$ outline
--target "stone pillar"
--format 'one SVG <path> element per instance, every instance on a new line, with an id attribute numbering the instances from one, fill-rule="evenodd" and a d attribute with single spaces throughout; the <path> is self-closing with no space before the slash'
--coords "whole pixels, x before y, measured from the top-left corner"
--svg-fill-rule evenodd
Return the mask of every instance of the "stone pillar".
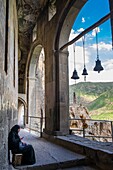
<path id="1" fill-rule="evenodd" d="M 69 132 L 69 120 L 68 122 L 69 114 L 69 91 L 68 72 L 68 52 L 63 52 L 55 51 L 54 54 L 55 61 L 54 66 L 50 67 L 51 65 L 52 64 L 47 65 L 51 70 L 46 76 L 47 77 L 51 76 L 49 74 L 50 73 L 52 74 L 52 69 L 50 68 L 54 68 L 54 76 L 52 76 L 50 77 L 55 77 L 52 82 L 50 78 L 49 80 L 46 78 L 46 91 L 45 90 L 46 96 L 46 116 L 46 120 L 44 132 L 47 134 L 54 135 L 61 135 L 68 134 Z M 50 81 L 48 83 L 47 80 Z"/>
<path id="2" fill-rule="evenodd" d="M 60 119 L 60 132 L 63 134 L 68 134 L 69 132 L 69 85 L 68 70 L 68 55 L 69 55 L 68 51 L 63 51 L 65 52 L 60 52 L 59 55 L 59 103 Z"/>
<path id="3" fill-rule="evenodd" d="M 60 135 L 68 134 L 69 132 L 69 119 L 68 121 L 69 115 L 69 88 L 68 71 L 68 51 L 65 51 L 61 52 L 57 51 L 55 52 L 56 64 L 56 86 L 55 90 L 56 96 L 56 105 L 55 110 L 56 108 L 55 113 L 57 113 L 53 116 L 55 116 L 55 121 L 54 123 L 56 127 L 56 131 L 55 134 L 57 135 L 62 134 Z"/>

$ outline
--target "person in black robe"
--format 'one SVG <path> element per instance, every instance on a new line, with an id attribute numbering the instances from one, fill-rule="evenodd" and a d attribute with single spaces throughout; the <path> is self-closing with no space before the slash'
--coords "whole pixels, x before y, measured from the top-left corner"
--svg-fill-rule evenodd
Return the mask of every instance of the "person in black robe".
<path id="1" fill-rule="evenodd" d="M 21 153 L 23 154 L 22 160 L 22 164 L 25 165 L 31 165 L 35 163 L 36 162 L 35 157 L 35 153 L 33 148 L 32 145 L 24 143 L 20 140 L 24 139 L 19 137 L 21 136 L 18 135 L 18 134 L 20 130 L 20 126 L 18 125 L 14 125 L 9 133 L 8 140 L 8 149 L 12 151 L 12 154 Z"/>

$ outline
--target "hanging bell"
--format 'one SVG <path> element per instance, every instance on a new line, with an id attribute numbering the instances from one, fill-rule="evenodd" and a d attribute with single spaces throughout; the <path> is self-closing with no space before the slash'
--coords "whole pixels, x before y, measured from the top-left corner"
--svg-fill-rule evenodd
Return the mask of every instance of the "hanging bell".
<path id="1" fill-rule="evenodd" d="M 76 69 L 73 71 L 73 74 L 71 78 L 72 79 L 76 79 L 74 80 L 79 79 Z"/>
<path id="2" fill-rule="evenodd" d="M 87 71 L 88 70 L 84 67 L 82 75 L 88 75 Z"/>
<path id="3" fill-rule="evenodd" d="M 96 65 L 93 70 L 96 71 L 98 71 L 98 73 L 103 70 L 105 69 L 101 66 L 101 61 L 98 59 L 97 58 Z"/>

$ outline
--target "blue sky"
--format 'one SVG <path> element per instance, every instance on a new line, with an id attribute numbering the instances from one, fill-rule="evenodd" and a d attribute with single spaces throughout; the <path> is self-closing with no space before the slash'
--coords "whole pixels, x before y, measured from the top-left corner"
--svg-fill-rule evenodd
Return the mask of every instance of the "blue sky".
<path id="1" fill-rule="evenodd" d="M 77 24 L 75 24 L 73 25 L 73 29 L 77 30 L 81 27 L 83 27 L 83 23 L 79 21 L 83 19 L 81 18 L 84 17 L 86 21 L 84 24 L 84 28 L 87 28 L 88 27 L 100 19 L 104 16 L 109 13 L 109 5 L 108 0 L 88 0 L 88 1 L 82 9 L 79 14 L 77 18 L 76 23 L 79 23 L 78 27 Z"/>
<path id="2" fill-rule="evenodd" d="M 74 22 L 73 28 L 75 31 L 81 28 L 87 29 L 85 28 L 87 28 L 93 24 L 106 15 L 110 12 L 109 7 L 109 5 L 108 0 L 89 0 L 86 4 L 82 9 L 77 18 L 75 24 Z M 102 30 L 99 35 L 101 41 L 101 38 L 104 39 L 106 38 L 108 41 L 111 40 L 111 36 L 109 35 L 111 35 L 110 24 L 110 20 L 108 20 L 108 21 L 101 25 L 100 26 L 100 27 Z M 109 32 L 108 30 L 109 28 Z"/>
<path id="3" fill-rule="evenodd" d="M 96 48 L 96 43 L 95 30 L 90 31 L 89 33 L 85 35 L 85 55 L 86 67 L 89 73 L 87 77 L 87 81 L 102 81 L 106 82 L 109 81 L 113 81 L 112 76 L 113 73 L 113 52 L 111 42 L 111 29 L 110 20 L 108 20 L 102 24 L 97 28 L 98 30 L 98 39 L 99 53 L 99 57 L 102 63 L 103 68 L 104 66 L 104 71 L 101 71 L 100 73 L 92 71 L 95 65 L 96 55 L 97 57 Z M 77 35 L 96 22 L 106 15 L 110 12 L 109 8 L 109 4 L 108 0 L 88 0 L 85 5 L 80 12 L 76 19 L 74 24 L 73 25 L 72 30 L 70 36 L 70 40 L 77 36 Z M 83 48 L 82 43 L 82 39 L 81 39 L 76 42 L 75 54 L 76 58 L 76 68 L 80 78 L 77 82 L 85 80 L 81 77 L 81 73 L 83 69 L 83 52 L 82 54 Z M 72 84 L 76 81 L 71 80 L 70 78 L 72 75 L 74 69 L 73 60 L 73 45 L 72 45 L 70 46 L 69 47 L 69 54 L 70 52 L 69 59 L 69 78 L 70 84 Z"/>

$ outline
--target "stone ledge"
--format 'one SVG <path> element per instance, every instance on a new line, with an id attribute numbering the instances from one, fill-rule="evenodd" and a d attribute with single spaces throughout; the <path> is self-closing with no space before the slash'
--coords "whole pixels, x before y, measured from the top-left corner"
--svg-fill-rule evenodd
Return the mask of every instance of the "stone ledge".
<path id="1" fill-rule="evenodd" d="M 89 161 L 89 163 L 92 162 L 98 166 L 100 168 L 104 170 L 109 170 L 113 169 L 113 144 L 111 143 L 105 143 L 94 141 L 92 141 L 88 139 L 81 137 L 73 135 L 63 136 L 56 136 L 50 137 L 46 135 L 45 134 L 46 139 L 51 141 L 68 149 L 74 152 L 81 154 L 86 155 Z"/>

